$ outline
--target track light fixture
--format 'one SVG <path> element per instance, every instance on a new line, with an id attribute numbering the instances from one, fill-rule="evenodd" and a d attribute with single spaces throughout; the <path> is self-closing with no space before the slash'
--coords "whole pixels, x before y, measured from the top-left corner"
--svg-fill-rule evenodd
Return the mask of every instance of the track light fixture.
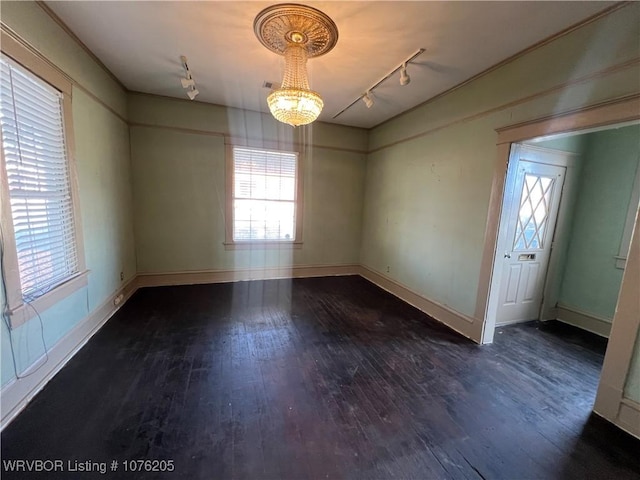
<path id="1" fill-rule="evenodd" d="M 181 81 L 182 87 L 186 89 L 192 86 L 195 86 L 195 82 L 193 78 L 181 78 Z"/>
<path id="2" fill-rule="evenodd" d="M 404 63 L 401 68 L 400 71 L 400 85 L 404 86 L 409 84 L 411 80 L 410 77 L 407 72 L 406 63 Z"/>
<path id="3" fill-rule="evenodd" d="M 367 108 L 371 108 L 373 106 L 375 102 L 370 92 L 371 91 L 367 91 L 362 98 Z"/>
<path id="4" fill-rule="evenodd" d="M 190 100 L 194 100 L 195 98 L 199 93 L 199 91 L 195 88 L 187 90 L 187 94 Z"/>
<path id="5" fill-rule="evenodd" d="M 181 84 L 184 89 L 187 89 L 187 94 L 190 100 L 194 100 L 199 93 L 196 87 L 195 82 L 192 75 L 187 63 L 187 59 L 184 55 L 180 57 L 183 67 L 185 70 L 185 77 L 181 79 Z"/>
<path id="6" fill-rule="evenodd" d="M 373 90 L 393 75 L 400 69 L 400 84 L 404 86 L 410 83 L 411 79 L 407 72 L 407 64 L 408 64 L 417 57 L 421 55 L 425 51 L 424 47 L 419 49 L 377 82 L 370 87 L 366 92 L 353 101 L 339 112 L 332 117 L 335 119 L 362 99 L 368 109 L 374 105 L 374 101 L 372 95 Z"/>

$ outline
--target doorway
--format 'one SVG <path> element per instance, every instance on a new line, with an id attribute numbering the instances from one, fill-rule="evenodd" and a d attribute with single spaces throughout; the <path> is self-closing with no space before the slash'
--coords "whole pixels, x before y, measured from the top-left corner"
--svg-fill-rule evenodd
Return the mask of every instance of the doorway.
<path id="1" fill-rule="evenodd" d="M 482 319 L 481 343 L 492 343 L 494 335 L 496 318 L 489 315 L 490 290 L 500 222 L 507 168 L 512 144 L 535 138 L 560 134 L 581 133 L 608 126 L 638 124 L 640 120 L 640 96 L 632 96 L 583 109 L 579 111 L 517 125 L 506 127 L 497 131 L 497 153 L 486 228 L 475 313 L 476 318 Z M 594 409 L 598 414 L 640 438 L 640 399 L 629 399 L 629 386 L 640 377 L 640 307 L 637 294 L 640 289 L 640 228 L 632 228 L 640 224 L 640 212 L 636 209 L 635 220 L 631 221 L 630 245 L 617 300 Z"/>
<path id="2" fill-rule="evenodd" d="M 621 285 L 640 192 L 640 150 L 637 140 L 640 134 L 640 125 L 617 125 L 557 136 L 538 138 L 512 144 L 502 203 L 487 315 L 494 318 L 496 327 L 531 320 L 559 320 L 608 338 Z"/>
<path id="3" fill-rule="evenodd" d="M 640 98 L 633 97 L 557 117 L 504 128 L 497 131 L 497 153 L 487 221 L 475 311 L 475 318 L 482 319 L 482 329 L 479 340 L 482 344 L 493 343 L 496 324 L 496 295 L 491 295 L 492 280 L 502 272 L 494 270 L 496 257 L 504 255 L 505 251 L 503 245 L 501 251 L 497 249 L 499 227 L 504 216 L 503 205 L 504 195 L 511 184 L 507 183 L 507 171 L 510 164 L 509 160 L 512 153 L 512 144 L 531 142 L 531 139 L 549 140 L 555 137 L 565 137 L 618 127 L 640 124 Z M 548 296 L 544 293 L 541 318 L 545 320 L 553 318 L 550 314 L 553 306 L 548 303 Z M 549 145 L 555 142 L 544 142 L 545 147 L 570 151 L 565 145 Z M 563 194 L 565 198 L 572 175 L 566 174 Z M 635 285 L 639 279 L 626 274 L 623 283 L 630 282 Z M 561 202 L 561 213 L 571 202 Z M 553 279 L 547 287 L 552 290 L 559 287 L 553 283 Z M 552 251 L 550 269 L 554 268 Z M 562 229 L 562 223 L 557 228 Z"/>

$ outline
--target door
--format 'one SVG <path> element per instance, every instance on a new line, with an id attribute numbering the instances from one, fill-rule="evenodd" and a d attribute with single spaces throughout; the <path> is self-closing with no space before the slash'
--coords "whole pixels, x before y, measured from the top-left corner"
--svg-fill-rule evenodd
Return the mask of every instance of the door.
<path id="1" fill-rule="evenodd" d="M 518 161 L 517 169 L 509 198 L 505 198 L 506 218 L 506 233 L 503 237 L 497 254 L 502 256 L 501 272 L 496 323 L 503 324 L 538 319 L 542 300 L 547 270 L 566 169 L 565 167 L 528 161 L 521 157 Z"/>

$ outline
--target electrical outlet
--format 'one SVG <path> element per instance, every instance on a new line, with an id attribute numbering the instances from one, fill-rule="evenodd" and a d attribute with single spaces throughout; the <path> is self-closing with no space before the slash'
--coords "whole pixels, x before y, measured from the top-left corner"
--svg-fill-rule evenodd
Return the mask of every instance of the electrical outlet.
<path id="1" fill-rule="evenodd" d="M 123 295 L 122 293 L 120 294 L 114 298 L 114 305 L 117 306 L 123 301 Z"/>
<path id="2" fill-rule="evenodd" d="M 386 273 L 390 273 L 390 266 L 387 266 L 386 271 Z"/>
<path id="3" fill-rule="evenodd" d="M 124 273 L 122 270 L 120 273 L 120 281 L 123 281 L 124 279 Z"/>

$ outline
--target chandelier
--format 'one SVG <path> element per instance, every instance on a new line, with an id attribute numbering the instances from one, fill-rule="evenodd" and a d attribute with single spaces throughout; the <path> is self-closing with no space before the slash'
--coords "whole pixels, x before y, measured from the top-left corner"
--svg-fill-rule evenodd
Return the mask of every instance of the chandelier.
<path id="1" fill-rule="evenodd" d="M 281 122 L 296 126 L 308 124 L 316 120 L 323 108 L 323 100 L 318 93 L 310 89 L 306 66 L 307 59 L 325 54 L 335 46 L 338 38 L 338 31 L 334 22 L 323 12 L 307 6 L 295 4 L 280 4 L 266 8 L 258 14 L 254 22 L 254 31 L 261 43 L 270 50 L 285 57 L 285 70 L 282 85 L 268 96 L 267 101 L 272 115 Z"/>

